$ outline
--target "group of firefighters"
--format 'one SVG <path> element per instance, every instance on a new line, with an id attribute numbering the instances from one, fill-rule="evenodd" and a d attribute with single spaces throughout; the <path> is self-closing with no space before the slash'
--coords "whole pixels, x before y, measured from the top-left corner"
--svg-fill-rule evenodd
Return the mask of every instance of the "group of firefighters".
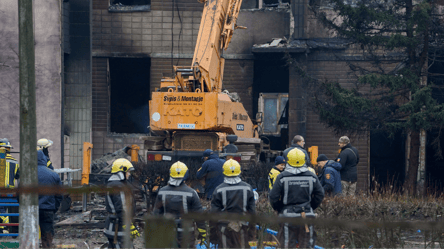
<path id="1" fill-rule="evenodd" d="M 278 234 L 279 245 L 283 248 L 315 248 L 316 234 L 309 220 L 316 217 L 314 211 L 321 203 L 326 193 L 332 195 L 340 195 L 344 184 L 352 185 L 357 183 L 351 181 L 341 182 L 342 166 L 339 162 L 343 159 L 342 164 L 347 160 L 354 162 L 354 169 L 349 169 L 349 163 L 344 174 L 352 176 L 359 159 L 358 155 L 353 161 L 345 155 L 340 154 L 334 162 L 321 153 L 317 159 L 317 168 L 318 174 L 310 167 L 307 154 L 300 142 L 298 146 L 293 146 L 285 151 L 283 157 L 276 157 L 275 166 L 270 172 L 269 181 L 270 186 L 269 201 L 273 209 L 282 217 L 293 217 L 307 219 L 305 225 L 297 225 L 286 223 L 281 224 Z M 182 226 L 182 214 L 203 212 L 201 201 L 196 191 L 185 184 L 189 172 L 188 167 L 182 162 L 178 161 L 173 163 L 169 171 L 168 185 L 159 190 L 152 212 L 153 215 L 167 215 L 174 217 L 176 222 L 176 241 L 178 247 L 194 247 L 194 239 L 184 244 L 184 233 L 189 233 L 189 238 L 195 238 L 195 233 L 201 245 L 209 246 L 208 240 L 222 248 L 244 248 L 249 247 L 249 241 L 254 240 L 256 225 L 242 221 L 230 221 L 222 220 L 216 223 L 209 223 L 211 238 L 207 238 L 207 231 L 204 221 L 196 221 L 197 234 L 193 225 L 189 228 Z M 255 214 L 256 206 L 255 196 L 252 187 L 241 179 L 241 165 L 233 159 L 226 160 L 220 159 L 212 150 L 205 150 L 203 157 L 205 161 L 196 174 L 197 178 L 207 177 L 205 187 L 206 199 L 211 201 L 211 213 Z M 110 214 L 106 221 L 105 234 L 109 241 L 109 248 L 122 248 L 124 239 L 124 232 L 123 219 L 125 211 L 125 197 L 123 192 L 116 194 L 108 193 L 106 197 L 106 208 Z M 130 172 L 135 169 L 127 159 L 118 159 L 113 163 L 112 170 L 113 174 L 109 180 L 108 187 L 120 186 L 126 183 Z M 349 143 L 348 137 L 341 137 L 339 144 L 343 151 Z M 135 226 L 131 224 L 131 237 L 141 236 Z M 301 140 L 302 136 L 296 136 L 294 140 Z M 357 155 L 357 150 L 353 146 L 353 154 Z"/>
<path id="2" fill-rule="evenodd" d="M 340 137 L 339 144 L 342 150 L 335 162 L 322 154 L 317 157 L 317 174 L 311 166 L 307 152 L 302 148 L 305 142 L 301 136 L 295 136 L 292 146 L 283 152 L 283 156 L 277 157 L 273 168 L 269 175 L 269 202 L 279 216 L 307 219 L 305 225 L 281 224 L 278 234 L 279 245 L 283 248 L 313 248 L 316 238 L 316 234 L 309 220 L 315 217 L 314 211 L 321 203 L 325 194 L 336 195 L 344 194 L 346 188 L 350 195 L 356 189 L 356 165 L 359 160 L 356 148 L 350 145 L 348 137 Z M 206 181 L 205 188 L 206 199 L 211 201 L 211 213 L 255 214 L 256 207 L 255 194 L 251 186 L 241 179 L 241 165 L 233 159 L 224 160 L 211 150 L 206 150 L 203 155 L 204 162 L 196 174 L 197 179 L 205 177 Z M 194 247 L 194 239 L 190 240 L 189 244 L 183 244 L 184 233 L 189 233 L 189 238 L 194 238 L 194 225 L 189 228 L 183 227 L 181 220 L 183 214 L 204 212 L 198 193 L 184 183 L 190 173 L 184 162 L 177 161 L 170 166 L 168 185 L 159 190 L 152 212 L 153 215 L 168 215 L 176 218 L 176 241 L 178 247 Z M 207 238 L 205 221 L 196 221 L 198 236 L 201 245 L 209 245 L 208 241 L 223 248 L 247 248 L 250 240 L 254 240 L 256 225 L 241 221 L 221 221 L 209 224 L 211 238 Z M 125 234 L 124 218 L 128 208 L 136 205 L 126 205 L 126 201 L 134 199 L 125 197 L 125 191 L 120 192 L 108 192 L 105 199 L 108 216 L 105 223 L 104 233 L 108 240 L 108 248 L 122 248 Z M 39 220 L 43 247 L 51 247 L 54 232 L 54 216 L 63 198 L 58 195 L 39 196 Z M 48 151 L 53 141 L 41 138 L 38 142 L 38 163 L 39 185 L 61 185 L 60 177 L 53 170 Z M 107 187 L 114 188 L 124 188 L 134 168 L 129 160 L 121 158 L 113 162 L 111 172 Z M 7 139 L 0 139 L 0 148 L 6 149 L 6 186 L 13 188 L 18 184 L 19 174 L 19 164 L 10 154 L 11 145 Z M 131 238 L 140 236 L 138 229 L 132 223 L 130 228 Z M 9 222 L 7 216 L 1 218 L 5 224 Z M 5 207 L 0 207 L 0 213 L 6 213 Z M 9 210 L 10 213 L 18 210 Z M 18 223 L 17 219 L 11 222 Z"/>

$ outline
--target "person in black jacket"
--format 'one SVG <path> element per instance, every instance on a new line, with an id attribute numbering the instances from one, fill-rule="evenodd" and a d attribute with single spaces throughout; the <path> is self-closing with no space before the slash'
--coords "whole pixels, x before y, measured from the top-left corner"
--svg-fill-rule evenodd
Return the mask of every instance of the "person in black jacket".
<path id="1" fill-rule="evenodd" d="M 53 237 L 55 233 L 54 228 L 54 215 L 57 211 L 59 207 L 62 200 L 62 195 L 39 195 L 39 224 L 41 232 L 41 239 L 43 248 L 53 248 L 52 243 Z M 47 166 L 47 158 L 42 150 L 37 151 L 38 165 L 38 182 L 39 186 L 62 186 L 62 183 L 58 174 L 51 170 Z"/>
<path id="2" fill-rule="evenodd" d="M 123 248 L 125 226 L 124 223 L 125 212 L 132 212 L 134 215 L 134 210 L 127 210 L 125 191 L 120 191 L 120 193 L 113 193 L 107 192 L 105 199 L 106 209 L 109 214 L 105 222 L 104 234 L 109 239 L 108 248 Z M 130 161 L 124 158 L 120 158 L 113 162 L 111 172 L 112 174 L 108 181 L 107 187 L 112 188 L 124 188 L 127 184 L 127 180 L 130 176 L 131 171 L 134 171 L 134 168 Z M 140 235 L 135 226 L 131 223 L 130 231 L 131 240 Z M 136 208 L 134 204 L 132 208 Z"/>
<path id="3" fill-rule="evenodd" d="M 225 160 L 219 158 L 218 155 L 214 153 L 210 148 L 204 151 L 202 159 L 205 160 L 201 168 L 197 171 L 196 175 L 197 179 L 201 179 L 201 178 L 205 177 L 205 193 L 207 200 L 211 200 L 214 190 L 217 186 L 223 182 L 224 177 L 222 171 L 222 167 L 225 161 Z"/>
<path id="4" fill-rule="evenodd" d="M 188 247 L 190 248 L 194 246 L 194 226 L 189 228 L 183 228 L 181 220 L 182 215 L 191 212 L 195 212 L 199 213 L 203 211 L 197 192 L 193 189 L 187 186 L 184 182 L 188 175 L 188 167 L 182 162 L 178 161 L 171 166 L 170 171 L 170 177 L 167 186 L 161 188 L 158 193 L 154 206 L 153 213 L 155 215 L 163 215 L 170 214 L 174 216 L 176 220 L 176 237 L 177 245 L 181 247 Z M 202 244 L 205 242 L 206 238 L 205 222 L 196 222 L 200 239 Z M 190 240 L 188 245 L 183 244 L 183 231 L 189 231 L 190 235 L 189 237 Z"/>
<path id="5" fill-rule="evenodd" d="M 293 138 L 291 146 L 285 150 L 284 151 L 283 153 L 285 160 L 288 160 L 287 156 L 288 152 L 295 148 L 297 148 L 301 150 L 305 155 L 305 162 L 308 167 L 312 166 L 311 165 L 310 158 L 308 153 L 304 148 L 305 144 L 305 140 L 301 135 L 297 135 Z"/>
<path id="6" fill-rule="evenodd" d="M 239 163 L 232 159 L 230 159 L 225 162 L 223 166 L 224 182 L 215 189 L 211 205 L 211 212 L 246 214 L 255 214 L 255 203 L 253 190 L 250 185 L 242 181 L 239 176 L 241 172 L 241 167 Z M 218 240 L 216 244 L 223 248 L 243 248 L 248 247 L 248 241 L 254 237 L 255 228 L 253 224 L 248 225 L 246 222 L 240 221 L 220 221 L 217 225 L 216 232 L 218 235 Z"/>
<path id="7" fill-rule="evenodd" d="M 314 210 L 320 205 L 324 197 L 324 190 L 319 181 L 316 175 L 309 171 L 305 164 L 305 154 L 296 147 L 287 154 L 288 158 L 287 165 L 284 171 L 278 175 L 274 185 L 269 195 L 270 204 L 274 210 L 278 211 L 279 216 L 288 217 L 315 218 Z M 314 248 L 316 236 L 313 226 L 309 224 L 301 225 L 294 225 L 287 223 L 282 223 L 278 235 L 281 247 L 286 248 L 295 248 L 299 242 L 299 248 Z"/>
<path id="8" fill-rule="evenodd" d="M 350 139 L 346 136 L 342 136 L 339 140 L 338 145 L 341 147 L 340 152 L 336 160 L 338 162 L 343 166 L 340 172 L 341 176 L 342 193 L 344 196 L 351 195 L 355 195 L 357 182 L 357 165 L 359 162 L 359 157 L 358 150 L 350 144 Z"/>

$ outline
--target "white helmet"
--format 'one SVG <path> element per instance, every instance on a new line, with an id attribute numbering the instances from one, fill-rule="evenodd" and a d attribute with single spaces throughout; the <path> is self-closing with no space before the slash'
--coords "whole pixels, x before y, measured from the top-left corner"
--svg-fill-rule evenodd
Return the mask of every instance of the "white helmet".
<path id="1" fill-rule="evenodd" d="M 37 143 L 37 150 L 39 150 L 50 147 L 53 143 L 54 142 L 50 140 L 45 138 L 41 138 L 43 139 L 39 139 Z"/>

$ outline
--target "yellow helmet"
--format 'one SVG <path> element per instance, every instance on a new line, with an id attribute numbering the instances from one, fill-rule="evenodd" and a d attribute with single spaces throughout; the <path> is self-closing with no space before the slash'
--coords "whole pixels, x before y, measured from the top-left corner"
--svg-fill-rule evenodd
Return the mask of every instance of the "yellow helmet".
<path id="1" fill-rule="evenodd" d="M 50 147 L 53 143 L 54 142 L 50 140 L 45 138 L 44 138 L 37 140 L 37 150 L 39 150 Z"/>
<path id="2" fill-rule="evenodd" d="M 170 176 L 174 178 L 184 178 L 188 170 L 188 167 L 182 162 L 178 161 L 172 165 L 170 169 Z"/>
<path id="3" fill-rule="evenodd" d="M 115 160 L 112 165 L 111 173 L 126 172 L 135 170 L 131 162 L 128 160 L 124 158 L 120 158 L 120 159 Z"/>
<path id="4" fill-rule="evenodd" d="M 223 174 L 226 176 L 238 176 L 241 172 L 241 167 L 239 163 L 236 160 L 230 159 L 223 164 Z"/>
<path id="5" fill-rule="evenodd" d="M 300 167 L 304 165 L 305 163 L 305 153 L 302 151 L 296 148 L 295 148 L 291 150 L 290 150 L 287 155 L 289 165 L 295 167 Z"/>

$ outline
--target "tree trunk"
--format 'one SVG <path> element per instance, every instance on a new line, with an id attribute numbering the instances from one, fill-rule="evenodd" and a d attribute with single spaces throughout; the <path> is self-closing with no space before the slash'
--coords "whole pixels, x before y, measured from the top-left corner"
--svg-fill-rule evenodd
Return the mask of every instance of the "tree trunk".
<path id="1" fill-rule="evenodd" d="M 404 189 L 411 195 L 415 195 L 416 193 L 417 182 L 417 178 L 419 162 L 419 157 L 420 139 L 420 135 L 418 131 L 412 131 L 411 134 L 410 150 L 409 161 L 409 166 L 405 182 L 404 183 Z"/>

